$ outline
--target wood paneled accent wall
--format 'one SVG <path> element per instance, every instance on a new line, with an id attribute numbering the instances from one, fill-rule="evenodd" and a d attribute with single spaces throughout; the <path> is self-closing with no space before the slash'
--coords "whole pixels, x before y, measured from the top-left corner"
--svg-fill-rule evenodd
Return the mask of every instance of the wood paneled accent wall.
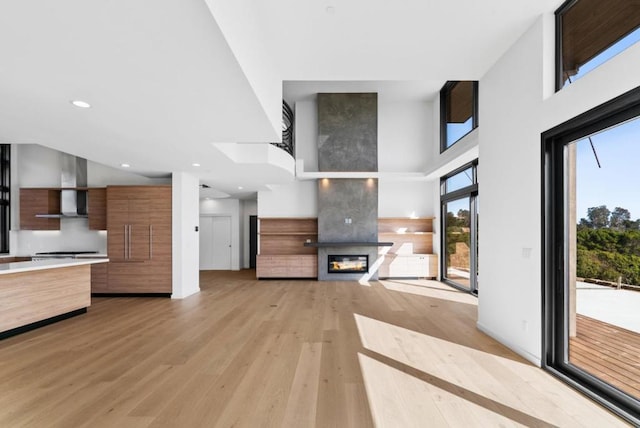
<path id="1" fill-rule="evenodd" d="M 394 242 L 393 246 L 384 254 L 384 258 L 379 270 L 379 277 L 421 277 L 436 278 L 438 274 L 437 255 L 433 254 L 433 218 L 378 218 L 378 234 L 380 240 Z"/>
<path id="2" fill-rule="evenodd" d="M 308 240 L 312 242 L 317 241 L 318 227 L 316 218 L 259 218 L 259 253 L 256 259 L 256 277 L 261 278 L 277 277 L 282 278 L 288 277 L 299 278 L 317 278 L 317 249 L 313 247 L 305 247 L 304 243 Z"/>

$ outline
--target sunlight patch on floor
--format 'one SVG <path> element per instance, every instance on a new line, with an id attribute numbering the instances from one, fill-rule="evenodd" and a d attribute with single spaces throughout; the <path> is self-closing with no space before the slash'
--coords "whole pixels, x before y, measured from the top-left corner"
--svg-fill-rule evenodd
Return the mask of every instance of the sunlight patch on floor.
<path id="1" fill-rule="evenodd" d="M 479 300 L 471 294 L 457 290 L 447 285 L 437 281 L 429 280 L 390 279 L 386 280 L 380 280 L 380 283 L 388 290 L 396 291 L 423 296 L 452 301 L 453 302 L 469 304 L 477 306 Z"/>
<path id="2" fill-rule="evenodd" d="M 560 411 L 562 404 L 546 397 L 544 392 L 531 391 L 531 384 L 540 384 L 542 391 L 548 383 L 549 375 L 529 363 L 517 361 L 420 333 L 361 315 L 354 314 L 361 341 L 364 348 L 398 363 L 402 366 L 408 366 L 436 379 L 435 384 L 446 385 L 452 390 L 463 390 L 456 399 L 460 404 L 448 404 L 451 409 L 461 406 L 468 410 L 471 405 L 486 402 L 490 409 L 504 415 L 515 415 L 521 418 L 543 421 L 548 418 L 553 418 L 555 423 L 564 426 L 577 423 L 572 417 Z M 385 419 L 386 410 L 378 409 L 379 406 L 398 406 L 393 400 L 408 400 L 399 385 L 406 383 L 414 395 L 410 400 L 425 401 L 451 401 L 451 397 L 420 384 L 421 379 L 401 380 L 399 375 L 386 373 L 387 381 L 382 380 L 383 374 L 373 373 L 380 370 L 380 366 L 360 358 L 373 413 Z M 527 388 L 527 400 L 520 399 L 524 394 L 520 393 L 521 388 Z M 421 412 L 422 407 L 417 404 L 408 404 L 416 407 L 412 412 Z M 394 399 L 389 399 L 389 394 L 396 394 Z M 529 400 L 533 394 L 535 400 Z M 468 397 L 475 397 L 471 402 Z M 406 410 L 396 409 L 402 413 Z M 388 389 L 382 392 L 379 388 Z"/>
<path id="3" fill-rule="evenodd" d="M 455 395 L 367 356 L 362 354 L 358 354 L 360 364 L 372 414 L 376 427 L 418 428 L 427 426 L 431 427 L 452 426 L 468 427 L 477 426 L 478 421 L 492 421 L 493 426 L 516 426 L 510 420 L 478 405 L 464 403 Z"/>

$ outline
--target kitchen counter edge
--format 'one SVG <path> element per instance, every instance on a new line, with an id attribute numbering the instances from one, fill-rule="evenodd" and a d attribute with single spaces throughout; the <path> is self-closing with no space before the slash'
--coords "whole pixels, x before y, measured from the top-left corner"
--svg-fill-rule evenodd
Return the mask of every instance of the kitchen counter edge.
<path id="1" fill-rule="evenodd" d="M 60 268 L 101 263 L 106 263 L 110 259 L 97 257 L 98 258 L 66 259 L 53 259 L 34 261 L 16 262 L 0 264 L 0 275 L 33 271 L 40 270 Z"/>

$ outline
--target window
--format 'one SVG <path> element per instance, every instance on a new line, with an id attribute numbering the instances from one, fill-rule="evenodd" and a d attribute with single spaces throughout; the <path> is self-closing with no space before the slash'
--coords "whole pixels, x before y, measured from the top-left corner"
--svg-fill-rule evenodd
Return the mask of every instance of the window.
<path id="1" fill-rule="evenodd" d="M 544 309 L 544 367 L 636 424 L 640 423 L 640 390 L 638 386 L 640 359 L 640 204 L 640 176 L 637 171 L 637 160 L 640 154 L 640 87 L 557 127 L 543 134 L 544 213 L 543 217 Z"/>
<path id="2" fill-rule="evenodd" d="M 478 222 L 479 212 L 477 174 L 477 160 L 452 172 L 441 178 L 442 231 L 442 253 L 443 253 L 441 270 L 444 282 L 474 294 L 478 293 L 478 283 L 477 279 L 478 267 Z"/>
<path id="3" fill-rule="evenodd" d="M 556 63 L 557 75 L 556 90 L 560 90 L 564 86 L 578 79 L 596 67 L 640 40 L 640 2 L 627 0 L 568 0 L 556 12 Z"/>
<path id="4" fill-rule="evenodd" d="M 441 121 L 441 152 L 446 150 L 478 126 L 478 81 L 450 81 L 445 84 L 440 93 Z"/>
<path id="5" fill-rule="evenodd" d="M 0 147 L 0 253 L 9 253 L 10 210 L 10 144 L 1 144 Z"/>

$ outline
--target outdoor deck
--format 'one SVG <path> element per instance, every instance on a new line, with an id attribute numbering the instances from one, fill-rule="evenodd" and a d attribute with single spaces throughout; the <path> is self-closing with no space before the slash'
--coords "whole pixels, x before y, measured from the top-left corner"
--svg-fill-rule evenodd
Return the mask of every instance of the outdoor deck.
<path id="1" fill-rule="evenodd" d="M 625 392 L 635 397 L 640 397 L 640 334 L 588 317 L 577 314 L 577 337 L 570 339 L 570 362 L 607 382 Z"/>

